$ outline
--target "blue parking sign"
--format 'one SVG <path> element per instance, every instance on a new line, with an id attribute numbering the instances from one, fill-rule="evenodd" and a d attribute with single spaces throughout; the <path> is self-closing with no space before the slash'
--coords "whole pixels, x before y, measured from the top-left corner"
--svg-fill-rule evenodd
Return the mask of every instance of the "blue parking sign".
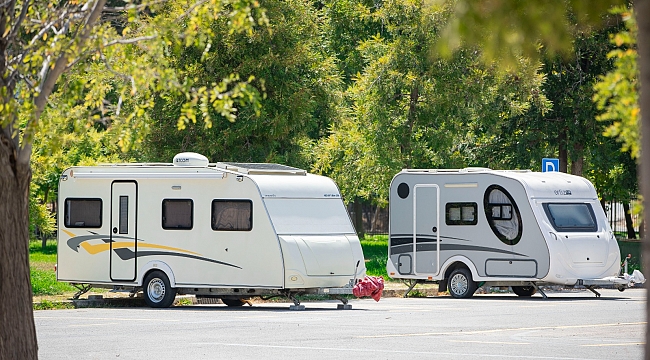
<path id="1" fill-rule="evenodd" d="M 555 158 L 543 158 L 542 161 L 542 172 L 558 172 L 559 170 L 559 159 Z"/>

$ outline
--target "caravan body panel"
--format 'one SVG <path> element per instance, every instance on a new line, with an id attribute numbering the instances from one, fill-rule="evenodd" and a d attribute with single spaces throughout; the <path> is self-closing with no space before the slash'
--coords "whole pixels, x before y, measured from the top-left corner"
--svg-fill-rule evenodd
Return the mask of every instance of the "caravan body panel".
<path id="1" fill-rule="evenodd" d="M 361 248 L 336 186 L 330 179 L 313 175 L 305 175 L 304 171 L 272 164 L 247 164 L 271 167 L 272 171 L 263 174 L 229 165 L 189 166 L 173 166 L 169 164 L 117 164 L 106 166 L 68 168 L 61 176 L 59 192 L 59 207 L 64 210 L 59 220 L 57 280 L 75 283 L 87 283 L 99 286 L 139 287 L 150 270 L 160 270 L 167 274 L 172 286 L 180 288 L 232 288 L 267 289 L 336 287 L 347 285 L 354 276 L 362 277 L 365 273 Z"/>
<path id="2" fill-rule="evenodd" d="M 560 173 L 535 173 L 528 171 L 495 171 L 488 169 L 465 169 L 461 170 L 405 170 L 396 175 L 391 184 L 389 205 L 391 216 L 390 221 L 388 273 L 390 277 L 435 280 L 444 280 L 456 263 L 461 263 L 470 270 L 475 281 L 512 282 L 535 281 L 572 285 L 580 279 L 598 279 L 618 275 L 620 255 L 617 246 L 591 183 L 582 178 Z M 425 185 L 440 187 L 439 204 L 429 199 L 426 210 L 417 205 L 414 216 L 414 188 Z M 556 222 L 590 221 L 588 228 L 555 228 L 548 212 L 558 213 Z M 585 213 L 583 217 L 573 215 L 576 211 Z M 440 226 L 435 225 L 438 215 Z"/>

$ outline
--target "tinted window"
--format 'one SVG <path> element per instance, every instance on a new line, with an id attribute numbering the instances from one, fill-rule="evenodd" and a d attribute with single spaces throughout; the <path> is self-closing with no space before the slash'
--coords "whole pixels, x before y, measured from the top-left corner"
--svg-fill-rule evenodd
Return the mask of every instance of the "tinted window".
<path id="1" fill-rule="evenodd" d="M 597 226 L 593 210 L 590 204 L 582 203 L 545 203 L 543 206 L 545 211 L 555 230 L 560 231 L 593 232 L 597 231 Z"/>
<path id="2" fill-rule="evenodd" d="M 64 223 L 67 228 L 98 228 L 102 226 L 102 199 L 75 199 L 69 198 L 65 200 L 65 210 L 64 208 L 65 216 Z"/>
<path id="3" fill-rule="evenodd" d="M 446 203 L 446 213 L 445 220 L 447 225 L 477 225 L 477 203 Z"/>
<path id="4" fill-rule="evenodd" d="M 487 221 L 495 235 L 503 242 L 509 245 L 514 245 L 518 243 L 521 238 L 523 230 L 523 226 L 520 213 L 516 203 L 508 191 L 504 188 L 498 185 L 491 185 L 486 190 L 484 197 L 484 208 Z"/>
<path id="5" fill-rule="evenodd" d="M 120 196 L 119 201 L 119 234 L 128 234 L 128 196 Z"/>
<path id="6" fill-rule="evenodd" d="M 162 205 L 162 226 L 164 229 L 179 230 L 190 230 L 193 226 L 193 201 L 190 199 L 164 199 Z"/>
<path id="7" fill-rule="evenodd" d="M 213 200 L 212 205 L 212 230 L 229 231 L 250 231 L 252 228 L 252 201 L 248 200 Z"/>

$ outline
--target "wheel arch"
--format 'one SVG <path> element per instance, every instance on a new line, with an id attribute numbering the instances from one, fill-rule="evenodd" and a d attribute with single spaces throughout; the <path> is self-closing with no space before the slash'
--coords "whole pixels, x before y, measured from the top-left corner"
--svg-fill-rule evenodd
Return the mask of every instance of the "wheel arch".
<path id="1" fill-rule="evenodd" d="M 153 260 L 142 266 L 139 272 L 138 281 L 138 286 L 143 286 L 144 280 L 148 274 L 154 271 L 160 271 L 164 273 L 167 277 L 172 288 L 176 288 L 176 284 L 174 274 L 170 266 L 164 262 L 157 260 Z"/>
<path id="2" fill-rule="evenodd" d="M 469 270 L 472 276 L 473 280 L 479 277 L 476 268 L 473 263 L 465 257 L 461 256 L 454 256 L 446 261 L 442 268 L 442 280 L 446 281 L 454 270 L 458 268 L 465 268 Z"/>

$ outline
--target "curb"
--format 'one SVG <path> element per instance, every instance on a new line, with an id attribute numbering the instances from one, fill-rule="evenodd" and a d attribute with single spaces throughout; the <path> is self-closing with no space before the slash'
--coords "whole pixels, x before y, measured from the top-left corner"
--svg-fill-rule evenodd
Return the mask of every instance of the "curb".
<path id="1" fill-rule="evenodd" d="M 142 297 L 120 297 L 104 298 L 103 295 L 89 295 L 87 299 L 46 300 L 34 301 L 32 306 L 37 307 L 45 302 L 52 304 L 52 308 L 56 308 L 56 305 L 69 304 L 75 309 L 84 308 L 109 307 L 148 307 Z M 198 299 L 190 295 L 181 295 L 176 297 L 174 305 L 177 305 L 185 299 L 192 305 L 221 304 L 221 301 L 217 299 Z M 438 295 L 438 290 L 429 288 L 421 289 L 416 288 L 409 293 L 409 297 L 429 297 Z M 403 298 L 407 289 L 384 289 L 382 298 Z"/>

